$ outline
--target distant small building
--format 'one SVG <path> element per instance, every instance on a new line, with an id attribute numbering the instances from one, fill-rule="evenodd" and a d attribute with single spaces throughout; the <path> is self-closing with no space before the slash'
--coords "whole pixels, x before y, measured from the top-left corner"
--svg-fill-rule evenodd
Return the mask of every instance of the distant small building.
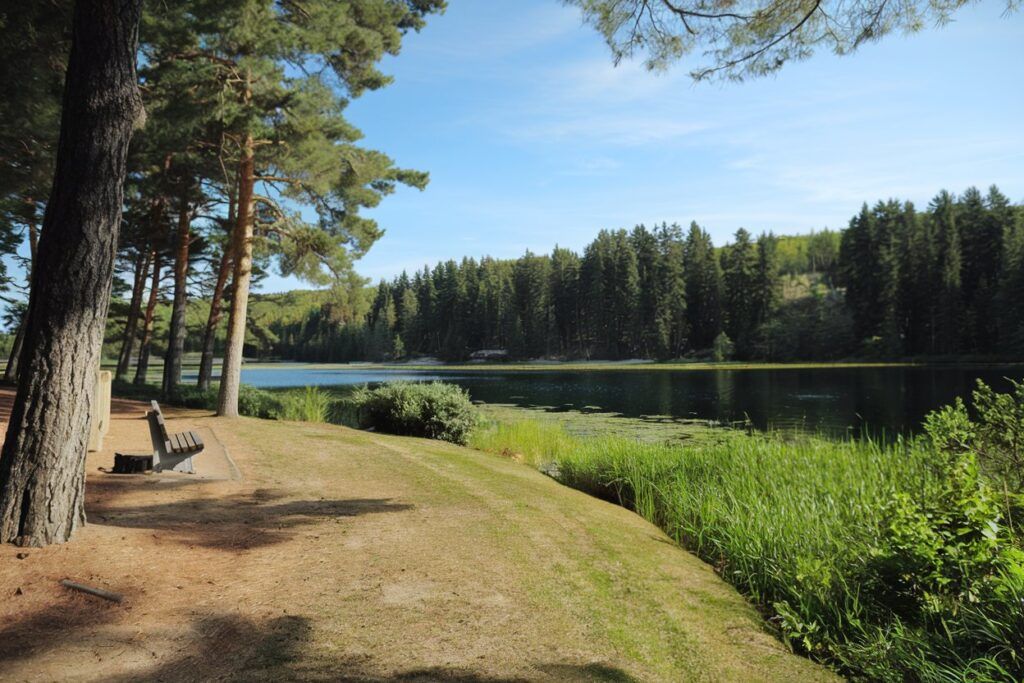
<path id="1" fill-rule="evenodd" d="M 474 361 L 501 361 L 508 360 L 509 354 L 507 350 L 501 349 L 484 349 L 473 352 L 470 356 L 470 359 Z"/>

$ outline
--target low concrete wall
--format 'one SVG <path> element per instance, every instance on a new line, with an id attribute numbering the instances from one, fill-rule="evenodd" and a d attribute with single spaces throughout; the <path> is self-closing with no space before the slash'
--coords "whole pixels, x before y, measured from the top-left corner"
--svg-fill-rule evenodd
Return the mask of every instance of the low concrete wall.
<path id="1" fill-rule="evenodd" d="M 112 372 L 99 370 L 96 374 L 96 381 L 92 406 L 91 427 L 88 449 L 91 452 L 102 450 L 104 437 L 109 430 L 111 409 L 111 394 Z"/>

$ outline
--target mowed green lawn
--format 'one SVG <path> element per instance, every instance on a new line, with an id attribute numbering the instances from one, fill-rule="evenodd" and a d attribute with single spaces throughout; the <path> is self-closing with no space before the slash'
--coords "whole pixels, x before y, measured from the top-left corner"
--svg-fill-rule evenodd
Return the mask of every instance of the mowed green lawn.
<path id="1" fill-rule="evenodd" d="M 762 618 L 705 564 L 676 546 L 662 532 L 630 512 L 567 488 L 527 467 L 503 458 L 437 442 L 370 434 L 334 426 L 247 421 L 228 424 L 239 443 L 232 448 L 250 453 L 244 466 L 266 487 L 291 500 L 318 494 L 329 500 L 379 501 L 388 511 L 319 522 L 302 531 L 315 536 L 320 563 L 302 572 L 304 590 L 291 597 L 292 613 L 310 620 L 307 662 L 329 662 L 353 647 L 353 636 L 369 654 L 367 675 L 415 671 L 492 679 L 633 680 L 819 680 L 831 677 L 824 669 L 790 653 L 764 629 Z"/>

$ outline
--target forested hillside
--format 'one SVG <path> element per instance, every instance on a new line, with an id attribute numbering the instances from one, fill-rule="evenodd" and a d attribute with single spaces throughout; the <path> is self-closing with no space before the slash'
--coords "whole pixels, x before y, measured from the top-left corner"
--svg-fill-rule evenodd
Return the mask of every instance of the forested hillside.
<path id="1" fill-rule="evenodd" d="M 753 235 L 740 228 L 728 244 L 717 246 L 700 226 L 664 225 L 602 232 L 580 253 L 556 246 L 549 255 L 527 253 L 517 259 L 469 258 L 448 261 L 368 287 L 352 279 L 327 290 L 253 296 L 246 343 L 248 356 L 327 362 L 396 360 L 423 355 L 461 361 L 482 350 L 507 352 L 508 358 L 664 359 L 690 357 L 783 360 L 974 356 L 1020 357 L 1024 350 L 1024 213 L 994 187 L 984 194 L 971 187 L 958 197 L 943 191 L 921 212 L 910 203 L 890 200 L 863 207 L 846 229 L 793 236 Z M 210 303 L 199 298 L 189 303 L 187 349 L 200 350 Z M 153 338 L 158 347 L 168 313 L 162 303 L 155 307 Z M 113 317 L 107 339 L 114 343 L 122 336 L 123 317 Z"/>

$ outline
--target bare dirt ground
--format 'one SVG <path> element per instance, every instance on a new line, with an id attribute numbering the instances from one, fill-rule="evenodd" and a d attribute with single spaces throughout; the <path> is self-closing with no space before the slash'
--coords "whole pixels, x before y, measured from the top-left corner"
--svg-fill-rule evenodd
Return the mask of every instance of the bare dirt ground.
<path id="1" fill-rule="evenodd" d="M 42 549 L 0 548 L 0 678 L 5 681 L 407 680 L 490 681 L 559 680 L 571 681 L 820 680 L 832 678 L 825 670 L 790 653 L 764 630 L 759 616 L 707 567 L 634 514 L 563 487 L 527 467 L 500 458 L 434 442 L 370 434 L 332 426 L 214 418 L 203 412 L 166 410 L 170 430 L 197 428 L 216 442 L 198 475 L 116 476 L 99 471 L 112 465 L 114 450 L 144 452 L 149 449 L 143 404 L 116 400 L 104 450 L 88 457 L 87 526 L 70 544 Z M 125 595 L 120 605 L 66 590 L 58 583 L 63 577 Z M 216 456 L 216 447 L 225 447 L 243 476 L 232 481 L 229 460 Z M 10 391 L 0 392 L 0 411 L 9 406 Z"/>

